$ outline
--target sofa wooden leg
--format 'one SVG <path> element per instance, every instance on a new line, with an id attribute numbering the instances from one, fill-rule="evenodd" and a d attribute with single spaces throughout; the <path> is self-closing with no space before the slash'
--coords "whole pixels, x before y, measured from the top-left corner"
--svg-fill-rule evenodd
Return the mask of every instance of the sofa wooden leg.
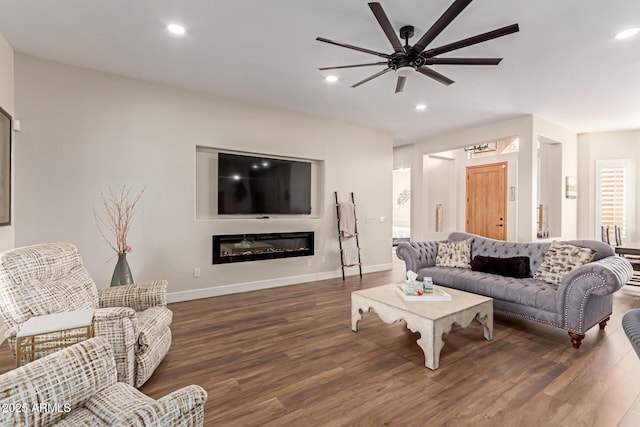
<path id="1" fill-rule="evenodd" d="M 610 317 L 607 317 L 599 323 L 599 326 L 600 330 L 604 330 L 607 324 L 607 323 L 610 319 Z"/>
<path id="2" fill-rule="evenodd" d="M 582 339 L 586 336 L 583 334 L 577 334 L 572 332 L 568 332 L 569 335 L 571 339 L 571 342 L 574 348 L 578 349 L 580 347 Z"/>

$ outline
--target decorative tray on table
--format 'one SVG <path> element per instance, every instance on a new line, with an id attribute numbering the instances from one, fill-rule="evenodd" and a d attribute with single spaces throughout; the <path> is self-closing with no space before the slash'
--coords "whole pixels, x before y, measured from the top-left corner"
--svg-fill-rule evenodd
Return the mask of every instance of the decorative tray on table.
<path id="1" fill-rule="evenodd" d="M 398 284 L 395 286 L 395 290 L 405 301 L 451 301 L 452 299 L 451 295 L 447 293 L 438 286 L 433 285 L 433 291 L 430 293 L 425 293 L 421 295 L 409 294 L 405 293 L 405 284 Z"/>

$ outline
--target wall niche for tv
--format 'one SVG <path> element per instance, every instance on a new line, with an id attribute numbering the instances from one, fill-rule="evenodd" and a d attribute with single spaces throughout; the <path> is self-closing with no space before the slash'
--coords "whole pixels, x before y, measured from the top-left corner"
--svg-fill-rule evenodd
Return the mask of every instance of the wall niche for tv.
<path id="1" fill-rule="evenodd" d="M 320 218 L 322 211 L 321 186 L 323 169 L 322 160 L 291 157 L 269 154 L 244 152 L 217 148 L 196 146 L 196 219 L 288 218 Z"/>

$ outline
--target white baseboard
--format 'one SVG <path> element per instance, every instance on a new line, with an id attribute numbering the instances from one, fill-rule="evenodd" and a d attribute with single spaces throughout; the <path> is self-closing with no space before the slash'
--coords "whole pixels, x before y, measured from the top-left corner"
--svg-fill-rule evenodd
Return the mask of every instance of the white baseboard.
<path id="1" fill-rule="evenodd" d="M 251 291 L 278 287 L 304 283 L 341 277 L 342 273 L 341 270 L 302 275 L 271 279 L 259 281 L 239 283 L 185 291 L 167 292 L 167 301 L 171 303 L 191 300 Z M 363 273 L 367 273 L 390 270 L 392 269 L 392 263 L 369 266 L 363 266 Z M 350 267 L 345 269 L 345 276 L 350 276 L 359 274 L 357 268 Z"/>

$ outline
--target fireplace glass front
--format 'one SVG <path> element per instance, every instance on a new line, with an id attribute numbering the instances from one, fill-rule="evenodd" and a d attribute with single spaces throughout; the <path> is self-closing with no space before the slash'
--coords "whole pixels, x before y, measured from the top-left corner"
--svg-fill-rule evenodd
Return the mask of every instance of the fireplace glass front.
<path id="1" fill-rule="evenodd" d="M 307 256 L 314 254 L 314 232 L 289 232 L 283 233 L 242 234 L 228 235 L 213 235 L 213 264 L 217 264 L 292 257 Z"/>

